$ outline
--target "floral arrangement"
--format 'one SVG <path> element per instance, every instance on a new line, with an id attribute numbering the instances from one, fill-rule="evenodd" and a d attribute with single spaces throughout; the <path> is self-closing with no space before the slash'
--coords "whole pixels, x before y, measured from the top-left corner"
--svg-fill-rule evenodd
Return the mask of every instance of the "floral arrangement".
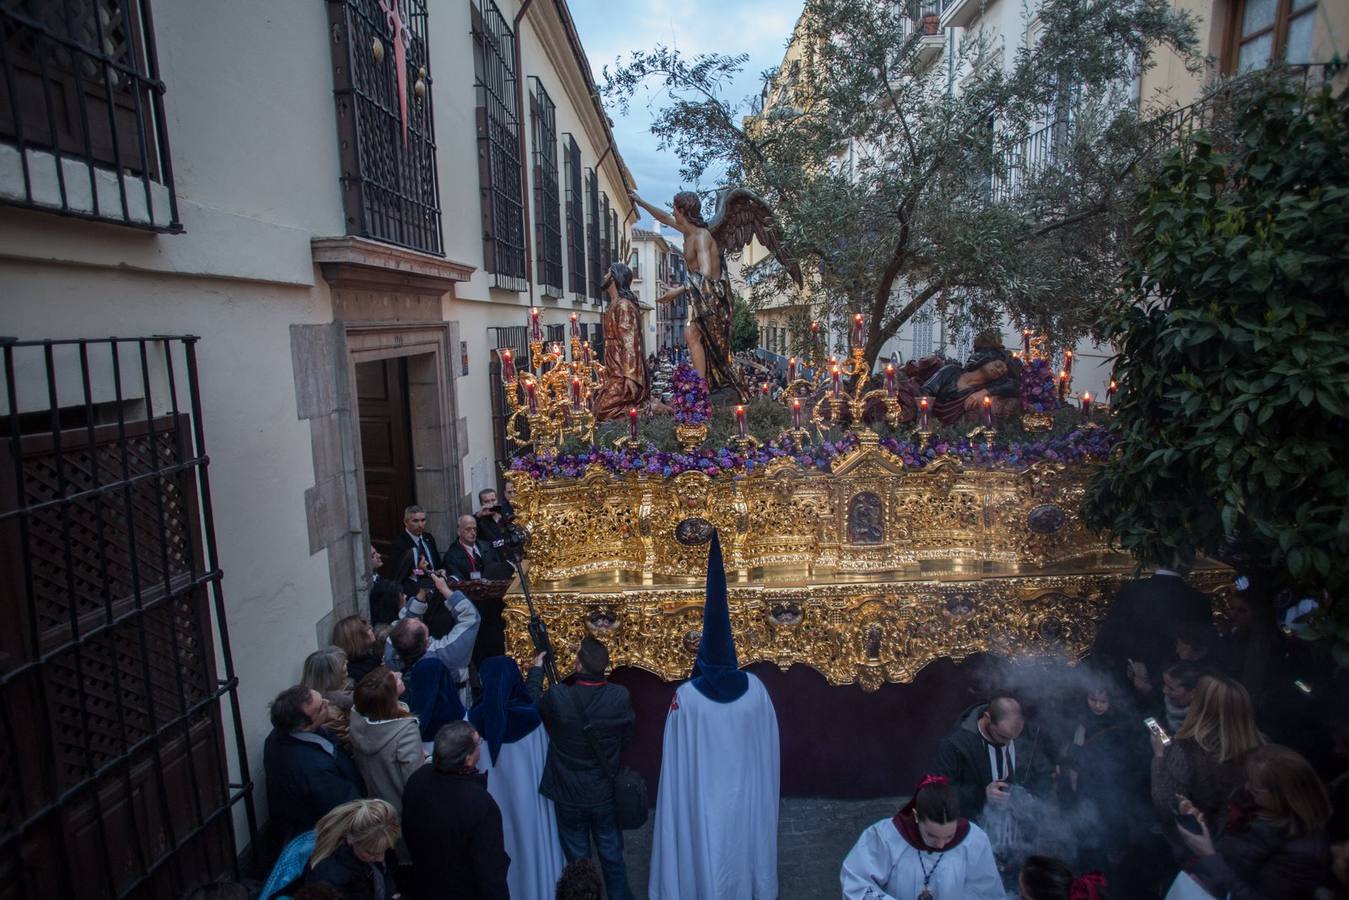
<path id="1" fill-rule="evenodd" d="M 598 465 L 616 475 L 636 474 L 668 477 L 688 471 L 700 471 L 712 477 L 722 473 L 748 474 L 779 458 L 792 458 L 802 468 L 831 472 L 833 461 L 857 446 L 857 437 L 850 434 L 837 440 L 814 445 L 798 445 L 789 437 L 779 438 L 757 448 L 739 452 L 727 447 L 701 449 L 691 453 L 659 451 L 649 444 L 645 449 L 617 449 L 593 447 L 577 453 L 561 454 L 552 453 L 530 454 L 513 459 L 510 468 L 536 479 L 577 478 L 591 465 Z M 941 457 L 953 457 L 967 465 L 988 468 L 1019 468 L 1043 460 L 1070 462 L 1105 459 L 1116 440 L 1107 429 L 1087 428 L 1030 441 L 1015 441 L 991 446 L 964 438 L 946 440 L 938 435 L 925 449 L 914 441 L 888 437 L 880 445 L 903 460 L 907 467 L 919 469 Z"/>
<path id="2" fill-rule="evenodd" d="M 1027 412 L 1052 413 L 1062 405 L 1058 398 L 1056 378 L 1049 360 L 1042 358 L 1037 358 L 1024 363 L 1020 376 L 1020 392 L 1023 410 Z"/>
<path id="3" fill-rule="evenodd" d="M 711 416 L 711 407 L 709 397 L 709 387 L 707 381 L 689 363 L 680 363 L 674 371 L 671 383 L 671 403 L 674 420 L 678 425 L 697 425 L 707 423 Z"/>

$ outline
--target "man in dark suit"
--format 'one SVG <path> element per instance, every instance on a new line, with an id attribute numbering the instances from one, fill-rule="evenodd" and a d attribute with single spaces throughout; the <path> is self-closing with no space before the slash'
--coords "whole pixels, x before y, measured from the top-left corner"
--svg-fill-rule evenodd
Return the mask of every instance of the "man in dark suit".
<path id="1" fill-rule="evenodd" d="M 452 545 L 446 553 L 445 558 L 448 570 L 454 579 L 462 581 L 475 580 L 492 577 L 500 561 L 495 551 L 487 542 L 478 540 L 478 521 L 473 515 L 464 515 L 459 518 L 456 543 Z M 490 567 L 492 574 L 487 574 Z"/>
<path id="2" fill-rule="evenodd" d="M 357 766 L 340 745 L 336 736 L 325 727 L 330 717 L 330 706 L 319 692 L 297 685 L 281 692 L 271 705 L 270 717 L 273 728 L 264 743 L 264 767 L 269 810 L 275 835 L 282 845 L 296 835 L 311 829 L 322 816 L 343 803 L 366 796 L 366 788 Z"/>
<path id="3" fill-rule="evenodd" d="M 486 787 L 487 776 L 476 771 L 481 752 L 479 736 L 471 724 L 463 720 L 441 726 L 435 737 L 432 765 L 421 766 L 408 780 L 403 794 L 402 833 L 412 860 L 412 888 L 409 894 L 416 900 L 504 900 L 508 897 L 507 872 L 511 861 L 504 848 L 503 822 L 500 809 Z"/>
<path id="4" fill-rule="evenodd" d="M 427 515 L 424 509 L 416 505 L 405 508 L 404 519 L 405 530 L 393 538 L 392 544 L 395 570 L 394 579 L 400 582 L 408 576 L 412 569 L 422 567 L 418 564 L 424 559 L 430 563 L 430 570 L 440 570 L 444 568 L 442 557 L 433 535 L 426 531 Z"/>
<path id="5" fill-rule="evenodd" d="M 1182 575 L 1176 571 L 1158 568 L 1150 578 L 1129 581 L 1122 585 L 1117 597 L 1099 628 L 1092 655 L 1100 670 L 1108 672 L 1116 678 L 1131 677 L 1140 692 L 1144 683 L 1159 686 L 1163 668 L 1175 659 L 1176 640 L 1182 623 L 1212 624 L 1212 605 L 1209 597 L 1186 583 Z M 1132 671 L 1126 674 L 1124 669 L 1133 662 Z"/>
<path id="6" fill-rule="evenodd" d="M 381 577 L 379 571 L 384 563 L 381 555 L 372 545 L 370 553 L 371 584 L 368 596 L 368 604 L 371 622 L 378 624 L 389 624 L 397 619 L 402 597 L 398 582 L 394 579 Z"/>

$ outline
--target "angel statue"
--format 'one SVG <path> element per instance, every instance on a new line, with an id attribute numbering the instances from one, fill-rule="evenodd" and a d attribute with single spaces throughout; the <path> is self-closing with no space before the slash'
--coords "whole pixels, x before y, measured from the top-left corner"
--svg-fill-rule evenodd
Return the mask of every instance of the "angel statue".
<path id="1" fill-rule="evenodd" d="M 679 192 L 673 199 L 673 214 L 647 203 L 632 191 L 629 197 L 661 223 L 676 229 L 684 236 L 683 249 L 689 282 L 659 297 L 657 303 L 669 303 L 686 292 L 690 298 L 685 333 L 692 364 L 708 382 L 710 389 L 733 386 L 744 403 L 750 396 L 732 364 L 731 329 L 734 296 L 725 265 L 726 251 L 737 252 L 754 238 L 775 255 L 800 287 L 802 281 L 799 266 L 783 251 L 775 218 L 767 203 L 745 188 L 731 188 L 719 192 L 716 212 L 709 223 L 701 217 L 701 201 L 695 192 Z"/>

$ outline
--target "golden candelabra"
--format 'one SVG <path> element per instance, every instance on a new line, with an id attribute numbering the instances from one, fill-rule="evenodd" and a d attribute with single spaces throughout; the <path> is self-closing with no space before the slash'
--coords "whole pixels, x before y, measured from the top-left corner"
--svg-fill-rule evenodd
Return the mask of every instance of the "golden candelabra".
<path id="1" fill-rule="evenodd" d="M 815 381 L 798 379 L 797 384 L 806 385 L 810 391 L 825 389 L 824 395 L 814 402 L 810 410 L 809 422 L 820 433 L 831 426 L 841 426 L 845 409 L 849 414 L 849 427 L 863 443 L 873 443 L 879 440 L 878 434 L 866 424 L 864 417 L 869 406 L 877 405 L 883 410 L 885 422 L 893 428 L 900 424 L 904 413 L 898 397 L 898 372 L 888 363 L 883 387 L 872 387 L 873 379 L 862 348 L 855 345 L 849 356 L 841 361 L 830 358 L 827 371 L 816 370 Z M 799 398 L 799 392 L 791 384 L 783 399 L 792 406 L 794 430 L 798 429 L 796 408 L 792 401 Z M 851 378 L 851 387 L 846 383 Z"/>
<path id="2" fill-rule="evenodd" d="M 536 452 L 561 445 L 568 437 L 576 437 L 587 443 L 594 443 L 596 421 L 593 406 L 598 395 L 603 368 L 591 355 L 589 346 L 574 330 L 570 341 L 571 359 L 567 359 L 560 341 L 548 346 L 537 333 L 530 343 L 529 367 L 523 369 L 516 366 L 509 349 L 502 351 L 502 372 L 508 410 L 506 426 L 507 435 L 518 445 L 532 445 Z"/>

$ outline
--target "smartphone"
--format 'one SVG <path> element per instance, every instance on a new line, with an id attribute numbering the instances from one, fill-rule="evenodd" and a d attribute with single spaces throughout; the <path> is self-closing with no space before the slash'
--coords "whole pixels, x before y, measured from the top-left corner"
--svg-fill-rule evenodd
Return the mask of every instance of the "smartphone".
<path id="1" fill-rule="evenodd" d="M 1148 717 L 1144 719 L 1144 724 L 1152 734 L 1156 735 L 1161 742 L 1163 746 L 1168 746 L 1171 742 L 1171 738 L 1154 717 Z"/>
<path id="2" fill-rule="evenodd" d="M 1312 687 L 1299 678 L 1294 680 L 1294 684 L 1303 694 L 1310 696 L 1312 693 Z"/>

